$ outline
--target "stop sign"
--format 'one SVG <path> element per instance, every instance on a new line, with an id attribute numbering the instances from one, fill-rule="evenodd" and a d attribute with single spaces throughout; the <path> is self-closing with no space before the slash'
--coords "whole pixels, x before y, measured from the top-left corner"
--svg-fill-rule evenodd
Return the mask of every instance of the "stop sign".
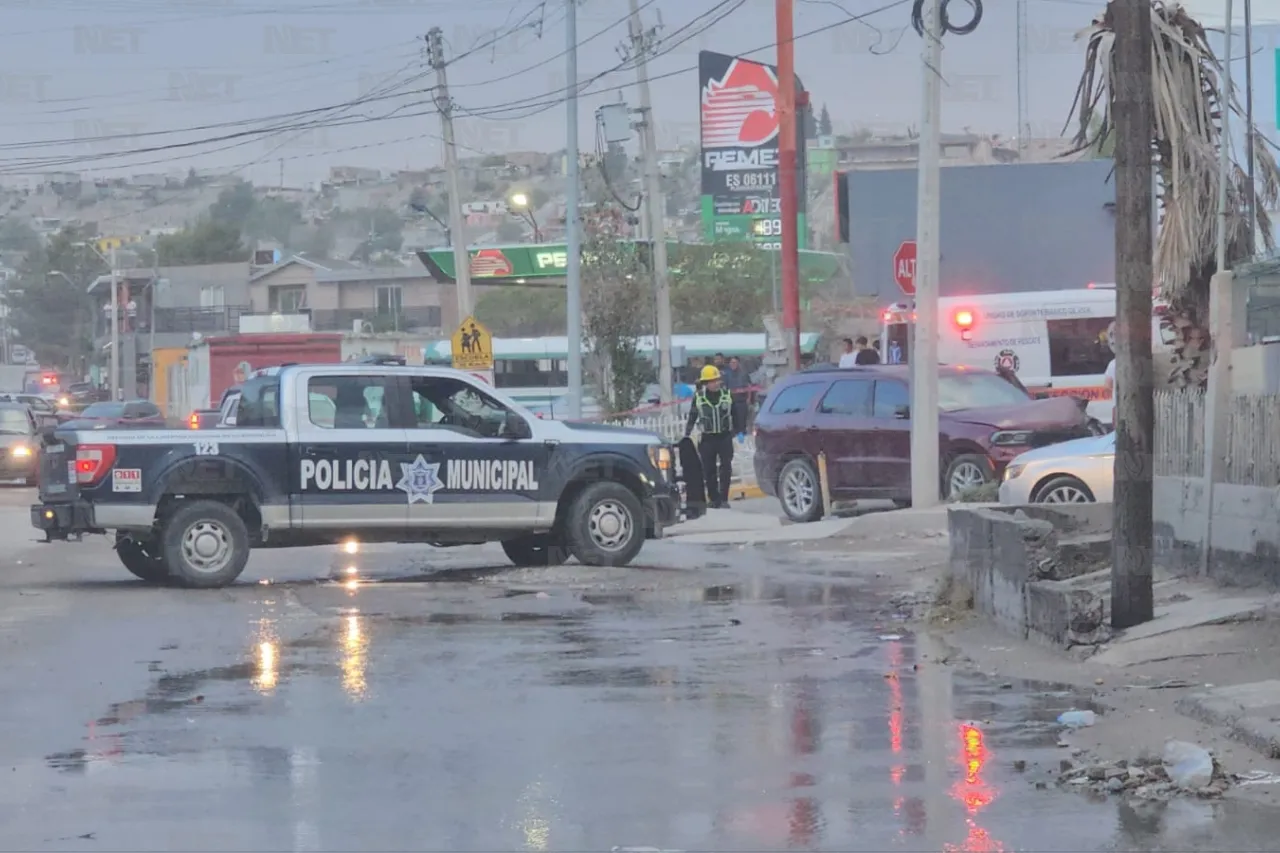
<path id="1" fill-rule="evenodd" d="M 915 241 L 909 240 L 901 243 L 893 257 L 893 268 L 895 281 L 904 294 L 908 296 L 914 296 L 916 292 L 915 283 L 915 274 L 917 254 L 917 246 Z"/>

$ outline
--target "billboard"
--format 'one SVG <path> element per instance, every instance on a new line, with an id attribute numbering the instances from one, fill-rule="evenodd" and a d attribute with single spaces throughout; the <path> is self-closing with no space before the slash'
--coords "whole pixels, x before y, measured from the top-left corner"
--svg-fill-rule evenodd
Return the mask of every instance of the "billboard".
<path id="1" fill-rule="evenodd" d="M 1090 283 L 1115 282 L 1115 204 L 1114 165 L 1110 159 L 1091 160 L 945 166 L 940 172 L 940 205 L 941 211 L 939 296 L 946 297 L 979 294 L 1083 288 Z M 917 172 L 915 168 L 856 170 L 836 175 L 840 241 L 848 244 L 855 295 L 876 298 L 886 303 L 903 301 L 903 294 L 895 280 L 895 254 L 904 241 L 916 240 Z"/>
<path id="2" fill-rule="evenodd" d="M 780 124 L 777 103 L 778 85 L 776 67 L 737 57 L 702 50 L 699 54 L 701 171 L 702 211 L 705 235 L 708 240 L 748 240 L 764 248 L 780 248 L 781 228 L 779 185 Z M 807 243 L 804 176 L 805 172 L 802 116 L 797 116 L 797 173 L 799 202 L 798 221 L 799 244 L 802 249 Z M 803 90 L 797 78 L 797 90 Z"/>

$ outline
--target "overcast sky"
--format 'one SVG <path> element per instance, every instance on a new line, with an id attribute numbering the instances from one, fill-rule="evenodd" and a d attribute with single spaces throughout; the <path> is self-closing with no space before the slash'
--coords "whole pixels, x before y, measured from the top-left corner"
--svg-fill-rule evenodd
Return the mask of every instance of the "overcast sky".
<path id="1" fill-rule="evenodd" d="M 287 184 L 314 181 L 338 164 L 399 168 L 428 166 L 440 162 L 439 118 L 431 112 L 428 71 L 421 36 L 433 25 L 443 30 L 447 58 L 467 54 L 448 68 L 449 82 L 461 116 L 458 142 L 472 152 L 559 149 L 565 141 L 565 0 L 346 0 L 0 0 L 7 26 L 0 36 L 0 145 L 0 176 L 66 170 L 136 173 L 200 166 L 234 167 L 263 184 L 278 181 L 282 159 Z M 817 105 L 827 104 L 838 131 L 858 127 L 900 130 L 918 122 L 920 40 L 909 27 L 909 3 L 884 0 L 796 0 L 797 69 Z M 774 0 L 640 0 L 646 26 L 663 24 L 650 68 L 660 141 L 666 146 L 697 139 L 696 53 L 703 48 L 773 61 Z M 977 33 L 945 39 L 944 129 L 1016 135 L 1018 60 L 1015 0 L 988 3 Z M 1059 135 L 1082 70 L 1083 48 L 1072 37 L 1102 6 L 1087 0 L 1027 0 L 1027 120 L 1034 136 Z M 578 0 L 579 76 L 590 81 L 580 102 L 580 146 L 595 149 L 594 112 L 599 105 L 621 97 L 636 106 L 635 70 L 614 71 L 625 32 L 625 0 Z M 1255 39 L 1259 123 L 1274 128 L 1274 26 Z M 112 154 L 224 137 L 262 126 L 267 119 L 289 131 L 112 158 Z M 1274 1 L 1257 0 L 1258 20 L 1277 20 Z M 366 103 L 300 117 L 285 114 L 336 107 L 365 96 Z M 340 123 L 321 130 L 298 130 L 300 120 Z"/>

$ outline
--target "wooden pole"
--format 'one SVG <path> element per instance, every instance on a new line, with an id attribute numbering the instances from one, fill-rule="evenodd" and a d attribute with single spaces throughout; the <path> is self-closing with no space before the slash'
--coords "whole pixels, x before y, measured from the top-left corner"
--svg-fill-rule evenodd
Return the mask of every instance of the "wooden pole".
<path id="1" fill-rule="evenodd" d="M 1112 111 L 1115 122 L 1117 343 L 1115 393 L 1116 449 L 1114 467 L 1115 494 L 1112 539 L 1111 618 L 1113 628 L 1124 629 L 1153 619 L 1153 480 L 1152 459 L 1154 414 L 1151 324 L 1153 295 L 1152 174 L 1154 115 L 1152 64 L 1152 10 L 1150 0 L 1114 0 L 1114 59 L 1116 70 Z"/>

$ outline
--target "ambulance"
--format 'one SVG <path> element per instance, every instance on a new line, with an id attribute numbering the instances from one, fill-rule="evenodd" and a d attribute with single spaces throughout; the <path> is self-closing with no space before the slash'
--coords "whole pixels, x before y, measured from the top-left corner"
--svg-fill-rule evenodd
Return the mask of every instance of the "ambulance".
<path id="1" fill-rule="evenodd" d="M 1082 289 L 959 296 L 939 298 L 939 363 L 1013 372 L 1030 393 L 1047 396 L 1070 396 L 1088 399 L 1088 415 L 1109 426 L 1114 403 L 1104 381 L 1106 369 L 1112 359 L 1116 296 L 1113 284 L 1092 284 Z M 882 315 L 881 350 L 883 360 L 888 363 L 908 361 L 908 331 L 913 317 L 911 305 L 891 305 Z M 1152 318 L 1153 350 L 1170 348 L 1175 342 L 1176 331 L 1165 315 L 1167 307 L 1157 301 Z"/>

